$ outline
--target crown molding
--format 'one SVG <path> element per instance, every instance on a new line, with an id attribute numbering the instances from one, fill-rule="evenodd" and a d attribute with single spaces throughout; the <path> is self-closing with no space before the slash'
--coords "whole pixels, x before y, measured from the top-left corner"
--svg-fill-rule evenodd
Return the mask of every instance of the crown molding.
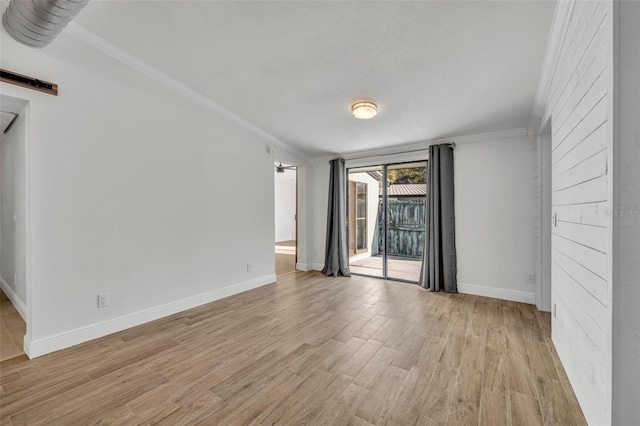
<path id="1" fill-rule="evenodd" d="M 526 127 L 498 131 L 482 133 L 471 135 L 454 137 L 418 142 L 409 143 L 385 148 L 350 152 L 323 156 L 314 158 L 313 163 L 317 164 L 329 161 L 338 157 L 348 160 L 353 160 L 388 156 L 428 150 L 429 146 L 444 143 L 452 143 L 457 145 L 493 141 L 512 138 L 528 136 Z"/>
<path id="2" fill-rule="evenodd" d="M 154 67 L 130 54 L 94 33 L 71 21 L 63 31 L 108 56 L 155 81 L 207 109 L 247 130 L 257 136 L 302 160 L 308 163 L 312 161 L 310 157 L 287 143 L 275 137 L 209 98 L 181 82 L 173 78 Z"/>
<path id="3" fill-rule="evenodd" d="M 568 29 L 568 25 L 575 3 L 574 1 L 557 1 L 556 8 L 547 44 L 546 51 L 539 80 L 528 130 L 529 137 L 535 136 L 540 130 L 543 124 L 544 115 L 544 107 L 550 92 L 553 79 L 560 57 L 561 48 L 564 44 Z"/>

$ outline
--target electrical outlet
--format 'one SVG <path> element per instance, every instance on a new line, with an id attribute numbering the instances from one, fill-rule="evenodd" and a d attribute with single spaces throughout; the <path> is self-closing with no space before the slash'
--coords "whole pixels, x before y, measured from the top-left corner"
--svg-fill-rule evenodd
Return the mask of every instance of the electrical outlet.
<path id="1" fill-rule="evenodd" d="M 534 283 L 536 282 L 536 278 L 535 274 L 528 274 L 527 277 L 527 282 L 530 283 Z"/>
<path id="2" fill-rule="evenodd" d="M 103 308 L 108 306 L 109 304 L 109 293 L 103 293 L 98 295 L 98 308 Z"/>
<path id="3" fill-rule="evenodd" d="M 249 263 L 247 263 L 246 266 L 247 272 L 252 272 L 252 265 Z"/>

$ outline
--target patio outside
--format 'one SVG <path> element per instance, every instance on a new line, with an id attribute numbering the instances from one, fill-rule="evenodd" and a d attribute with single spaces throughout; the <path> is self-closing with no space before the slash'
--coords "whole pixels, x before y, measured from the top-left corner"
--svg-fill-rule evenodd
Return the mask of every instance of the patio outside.
<path id="1" fill-rule="evenodd" d="M 352 273 L 415 282 L 419 279 L 424 243 L 426 204 L 426 162 L 388 166 L 386 172 L 386 200 L 383 192 L 384 166 L 369 167 L 349 170 L 349 243 L 350 269 Z M 387 276 L 384 275 L 384 249 L 387 249 Z M 386 233 L 386 245 L 383 237 Z"/>
<path id="2" fill-rule="evenodd" d="M 421 259 L 404 258 L 388 256 L 388 276 L 391 278 L 408 281 L 418 281 L 420 273 Z M 381 255 L 376 256 L 369 256 L 359 259 L 354 260 L 355 256 L 350 259 L 350 269 L 352 273 L 383 277 L 383 259 Z"/>

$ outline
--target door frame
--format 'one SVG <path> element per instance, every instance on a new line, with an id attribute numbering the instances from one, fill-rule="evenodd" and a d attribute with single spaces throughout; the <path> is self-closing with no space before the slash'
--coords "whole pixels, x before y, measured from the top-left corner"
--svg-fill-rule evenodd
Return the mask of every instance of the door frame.
<path id="1" fill-rule="evenodd" d="M 279 163 L 286 163 L 290 167 L 294 167 L 295 175 L 294 173 L 295 184 L 294 189 L 295 193 L 294 206 L 294 231 L 295 245 L 294 268 L 292 272 L 298 269 L 299 251 L 299 189 L 300 165 L 286 161 L 273 160 L 273 164 L 275 165 Z M 274 203 L 274 212 L 275 210 L 275 177 L 277 173 L 274 170 L 274 191 L 273 195 Z M 274 235 L 275 238 L 275 232 Z"/>
<path id="2" fill-rule="evenodd" d="M 538 278 L 536 282 L 536 305 L 538 310 L 548 312 L 552 311 L 552 235 L 553 231 L 552 180 L 552 129 L 551 117 L 536 136 L 536 142 L 538 154 L 538 170 L 539 184 L 536 195 L 538 199 L 538 235 L 539 239 L 537 272 Z"/>
<path id="3" fill-rule="evenodd" d="M 11 294 L 6 291 L 3 283 L 3 290 L 26 323 L 26 332 L 23 341 L 23 349 L 26 355 L 31 359 L 30 350 L 33 328 L 32 316 L 33 318 L 32 301 L 33 297 L 32 274 L 32 231 L 31 222 L 32 212 L 31 163 L 32 140 L 31 131 L 31 105 L 29 100 L 18 98 L 4 94 L 0 94 L 0 102 L 3 108 L 9 109 L 22 115 L 18 120 L 24 120 L 24 177 L 24 213 L 25 239 L 24 243 L 25 251 L 25 278 L 26 300 L 21 302 L 15 293 Z M 7 289 L 12 290 L 8 285 Z"/>
<path id="4" fill-rule="evenodd" d="M 387 238 L 389 222 L 388 217 L 388 188 L 386 184 L 382 184 L 382 216 L 384 220 L 384 225 L 382 228 L 382 276 L 357 273 L 353 273 L 354 275 L 378 278 L 386 280 L 416 284 L 418 281 L 407 280 L 393 277 L 389 277 L 388 268 L 388 262 L 389 258 L 388 251 L 388 240 Z M 386 161 L 382 160 L 365 165 L 355 165 L 346 167 L 346 199 L 347 207 L 346 211 L 347 215 L 346 225 L 349 226 L 349 195 L 350 183 L 349 176 L 350 170 L 365 167 L 382 167 L 382 179 L 383 183 L 387 181 L 388 175 L 388 167 L 392 166 L 422 162 L 426 163 L 427 171 L 429 160 L 427 155 L 411 159 L 394 160 L 390 159 Z M 349 234 L 351 234 L 347 228 L 347 247 L 350 247 Z"/>

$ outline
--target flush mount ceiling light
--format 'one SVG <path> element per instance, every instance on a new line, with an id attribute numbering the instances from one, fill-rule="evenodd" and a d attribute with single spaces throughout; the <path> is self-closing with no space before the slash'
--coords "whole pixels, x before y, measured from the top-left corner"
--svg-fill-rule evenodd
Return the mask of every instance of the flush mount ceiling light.
<path id="1" fill-rule="evenodd" d="M 370 101 L 358 101 L 352 105 L 351 110 L 354 117 L 358 119 L 370 119 L 376 116 L 378 108 L 376 104 Z"/>

